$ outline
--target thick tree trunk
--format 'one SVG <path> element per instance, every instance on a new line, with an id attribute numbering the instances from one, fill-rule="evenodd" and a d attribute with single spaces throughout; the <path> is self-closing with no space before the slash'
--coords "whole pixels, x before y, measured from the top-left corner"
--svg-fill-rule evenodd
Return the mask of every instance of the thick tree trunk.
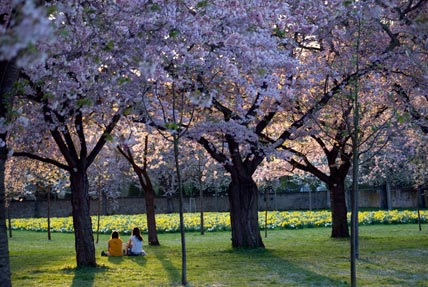
<path id="1" fill-rule="evenodd" d="M 77 267 L 89 266 L 94 267 L 96 266 L 95 249 L 90 212 L 90 200 L 88 190 L 88 183 L 87 174 L 83 171 L 73 171 L 70 177 L 72 196 L 71 194 L 73 223 L 75 236 L 75 244 Z"/>
<path id="2" fill-rule="evenodd" d="M 232 232 L 232 246 L 235 248 L 253 248 L 264 247 L 264 246 L 260 232 L 258 220 L 258 189 L 251 176 L 242 177 L 236 176 L 232 176 L 232 182 L 230 183 L 228 192 L 230 207 L 230 216 Z"/>
<path id="3" fill-rule="evenodd" d="M 336 238 L 346 238 L 350 236 L 349 234 L 347 218 L 347 211 L 346 202 L 344 180 L 339 180 L 335 181 L 328 185 L 330 192 L 330 197 L 332 217 L 332 230 L 331 237 Z"/>
<path id="4" fill-rule="evenodd" d="M 6 143 L 7 133 L 3 130 L 0 134 L 0 287 L 7 287 L 11 286 L 11 279 L 9 254 L 6 220 L 6 201 L 4 180 L 5 178 L 5 164 L 7 159 L 8 149 Z M 11 91 L 14 83 L 18 77 L 18 70 L 13 61 L 0 61 L 0 119 L 5 120 L 13 102 L 13 97 Z M 5 129 L 1 126 L 1 130 Z"/>

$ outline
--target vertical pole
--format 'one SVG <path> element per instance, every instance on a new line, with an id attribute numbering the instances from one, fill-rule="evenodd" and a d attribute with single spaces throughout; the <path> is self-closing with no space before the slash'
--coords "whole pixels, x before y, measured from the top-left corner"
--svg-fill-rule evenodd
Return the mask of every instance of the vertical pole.
<path id="1" fill-rule="evenodd" d="M 265 188 L 264 196 L 265 202 L 265 238 L 267 237 L 267 233 L 268 219 L 268 188 Z"/>
<path id="2" fill-rule="evenodd" d="M 100 176 L 98 176 L 97 180 L 98 198 L 97 215 L 97 233 L 96 242 L 98 245 L 99 239 L 100 221 L 101 207 L 101 189 Z"/>
<path id="3" fill-rule="evenodd" d="M 420 208 L 421 204 L 420 201 L 421 201 L 420 199 L 422 195 L 421 192 L 422 194 L 422 187 L 420 186 L 418 186 L 417 193 L 417 207 L 418 221 L 419 231 L 423 230 L 421 228 Z"/>
<path id="4" fill-rule="evenodd" d="M 179 138 L 177 134 L 174 134 L 173 137 L 175 164 L 178 185 L 179 191 L 179 207 L 180 229 L 181 238 L 182 254 L 182 285 L 185 286 L 187 285 L 187 271 L 186 260 L 187 262 L 185 235 L 184 225 L 183 204 L 183 189 L 180 170 L 178 157 L 179 153 L 178 148 L 179 142 Z"/>
<path id="5" fill-rule="evenodd" d="M 47 217 L 48 233 L 48 240 L 51 240 L 51 231 L 50 216 L 51 218 L 50 211 L 50 203 L 51 191 L 49 186 L 47 189 L 47 200 L 48 204 L 47 213 Z"/>
<path id="6" fill-rule="evenodd" d="M 204 203 L 202 182 L 202 178 L 200 176 L 199 180 L 200 200 L 200 234 L 203 235 L 204 235 Z"/>
<path id="7" fill-rule="evenodd" d="M 7 210 L 8 225 L 9 233 L 9 238 L 12 238 L 12 224 L 11 222 L 10 207 L 8 203 L 6 210 Z"/>

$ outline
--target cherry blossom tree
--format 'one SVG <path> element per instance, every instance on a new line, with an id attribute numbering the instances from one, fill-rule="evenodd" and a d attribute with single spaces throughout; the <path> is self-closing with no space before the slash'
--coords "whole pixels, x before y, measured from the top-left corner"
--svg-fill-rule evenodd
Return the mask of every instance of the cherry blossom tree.
<path id="1" fill-rule="evenodd" d="M 405 39 L 410 31 L 401 28 L 404 20 L 409 21 L 426 3 L 420 1 L 413 6 L 412 2 L 406 3 L 396 3 L 392 1 L 387 4 L 375 2 L 370 5 L 366 3 L 354 3 L 348 7 L 351 13 L 346 14 L 346 22 L 341 22 L 342 28 L 342 36 L 348 37 L 348 41 L 342 43 L 334 39 L 338 36 L 334 34 L 331 42 L 329 60 L 324 63 L 325 67 L 333 67 L 334 74 L 341 75 L 343 79 L 352 69 L 353 61 L 348 59 L 352 59 L 357 54 L 352 45 L 353 41 L 349 36 L 358 34 L 354 27 L 358 27 L 357 22 L 361 19 L 362 33 L 360 37 L 361 43 L 359 57 L 359 68 L 355 73 L 355 79 L 340 89 L 344 92 L 357 80 L 362 87 L 358 93 L 363 93 L 365 110 L 360 113 L 366 120 L 372 118 L 370 125 L 365 124 L 368 128 L 356 127 L 361 133 L 370 134 L 369 130 L 374 130 L 390 124 L 388 117 L 382 119 L 381 115 L 386 113 L 392 115 L 387 110 L 387 102 L 392 107 L 396 99 L 389 95 L 385 95 L 384 91 L 391 91 L 391 82 L 395 78 L 390 76 L 398 67 L 396 61 L 403 51 L 399 43 Z M 340 203 L 336 202 L 340 207 L 342 231 L 336 230 L 334 222 L 338 223 L 335 214 L 333 190 L 330 184 L 332 194 L 333 228 L 333 235 L 346 235 L 346 208 L 342 191 Z M 329 160 L 330 176 L 334 175 L 331 168 L 335 165 L 346 164 L 342 167 L 347 166 L 340 178 L 344 179 L 351 165 L 345 159 L 338 162 Z M 330 135 L 331 139 L 341 140 L 351 136 L 352 130 L 345 131 L 337 127 L 333 129 L 337 136 Z M 333 113 L 333 119 L 345 119 L 340 113 Z M 343 150 L 340 156 L 346 155 L 347 159 L 351 155 Z M 325 117 L 321 117 L 320 125 L 326 124 Z M 349 58 L 341 58 L 338 53 L 347 54 Z M 367 141 L 363 138 L 363 144 L 370 146 Z M 322 149 L 328 148 L 323 140 Z M 366 111 L 377 111 L 372 115 Z M 385 124 L 374 124 L 379 120 Z M 331 151 L 335 149 L 333 144 Z M 335 183 L 336 187 L 341 185 Z M 338 144 L 337 149 L 342 145 Z M 308 166 L 308 162 L 303 165 Z M 338 61 L 342 64 L 337 65 Z"/>
<path id="2" fill-rule="evenodd" d="M 139 139 L 143 143 L 141 143 L 136 139 L 137 135 L 129 135 L 128 138 L 124 138 L 118 142 L 117 148 L 122 155 L 129 163 L 137 176 L 142 189 L 143 189 L 144 193 L 146 209 L 148 236 L 148 241 L 150 245 L 160 245 L 157 235 L 155 212 L 155 206 L 154 202 L 155 198 L 155 193 L 152 176 L 149 171 L 152 167 L 149 161 L 149 133 L 142 134 L 137 132 L 137 134 L 144 137 Z M 152 136 L 151 142 L 152 146 L 150 154 L 153 154 L 153 144 L 155 140 L 159 144 L 159 140 L 160 139 Z M 138 151 L 138 155 L 134 152 L 134 151 Z"/>
<path id="3" fill-rule="evenodd" d="M 174 174 L 175 172 L 179 201 L 179 213 L 182 257 L 182 273 L 181 280 L 183 286 L 187 285 L 187 257 L 184 222 L 184 217 L 183 200 L 184 192 L 182 174 L 182 165 L 180 161 L 180 155 L 181 141 L 186 134 L 193 120 L 193 115 L 194 109 L 188 104 L 189 100 L 182 91 L 181 86 L 176 87 L 175 82 L 177 79 L 172 74 L 171 81 L 165 82 L 161 85 L 157 86 L 150 100 L 143 99 L 143 104 L 146 114 L 150 121 L 156 123 L 157 130 L 164 139 L 172 146 L 173 152 Z M 163 112 L 161 118 L 155 109 L 149 109 L 154 106 L 159 106 Z M 170 104 L 168 112 L 164 107 L 166 103 Z"/>
<path id="4" fill-rule="evenodd" d="M 5 164 L 9 153 L 7 143 L 7 136 L 10 128 L 13 100 L 13 84 L 18 79 L 18 68 L 32 63 L 39 58 L 43 58 L 43 54 L 34 49 L 34 45 L 40 40 L 47 41 L 50 31 L 45 11 L 36 7 L 32 1 L 22 1 L 0 1 L 0 98 L 1 102 L 0 109 L 0 207 L 0 281 L 2 286 L 11 286 L 9 256 L 6 226 L 5 209 L 5 188 L 4 184 L 5 172 Z"/>
<path id="5" fill-rule="evenodd" d="M 391 192 L 392 186 L 413 186 L 418 189 L 425 186 L 427 181 L 426 172 L 427 168 L 426 161 L 426 135 L 421 131 L 420 126 L 406 120 L 401 125 L 405 127 L 393 136 L 387 145 L 375 154 L 369 153 L 364 155 L 362 159 L 365 163 L 362 167 L 362 182 L 372 185 L 378 186 L 383 188 L 384 196 L 382 207 L 392 209 L 392 201 Z M 421 195 L 422 202 L 427 200 Z"/>
<path id="6" fill-rule="evenodd" d="M 148 95 L 162 95 L 166 92 L 158 90 L 173 87 L 177 93 L 186 95 L 201 108 L 199 120 L 190 131 L 189 135 L 203 146 L 211 156 L 224 166 L 231 175 L 232 181 L 228 192 L 231 209 L 232 243 L 234 247 L 259 247 L 263 245 L 259 232 L 257 216 L 258 189 L 252 177 L 258 166 L 268 154 L 276 154 L 275 150 L 285 142 L 299 137 L 298 133 L 307 133 L 303 128 L 311 117 L 354 80 L 367 74 L 392 56 L 388 53 L 396 47 L 392 39 L 387 37 L 382 46 L 375 48 L 358 72 L 351 69 L 349 63 L 339 70 L 334 66 L 338 63 L 345 65 L 353 51 L 349 39 L 354 33 L 348 14 L 354 7 L 341 2 L 317 3 L 298 2 L 288 3 L 264 3 L 253 1 L 244 3 L 204 2 L 193 3 L 189 1 L 188 5 L 178 3 L 169 8 L 154 6 L 161 16 L 151 18 L 153 23 L 145 28 L 153 38 L 146 39 L 144 52 L 155 51 L 153 58 L 157 63 L 150 78 L 153 87 L 142 86 L 139 90 Z M 169 107 L 152 109 L 152 124 L 156 124 L 156 116 L 163 118 L 173 110 L 171 101 Z M 384 26 L 377 24 L 382 34 Z M 315 15 L 310 14 L 315 10 L 319 12 Z"/>
<path id="7" fill-rule="evenodd" d="M 394 66 L 391 72 L 393 84 L 391 90 L 401 99 L 395 103 L 396 109 L 402 112 L 399 117 L 401 121 L 418 126 L 421 130 L 422 134 L 410 130 L 409 132 L 412 136 L 408 137 L 408 143 L 412 143 L 413 147 L 408 159 L 411 159 L 410 170 L 418 187 L 419 192 L 426 183 L 426 171 L 424 158 L 426 158 L 426 137 L 428 133 L 427 111 L 428 105 L 426 90 L 428 86 L 427 68 L 425 64 L 427 59 L 427 44 L 428 10 L 426 1 L 419 1 L 415 3 L 410 2 L 406 5 L 402 5 L 400 9 L 396 9 L 403 24 L 395 28 L 399 31 L 397 39 L 400 43 L 401 51 L 399 60 L 402 64 Z M 392 166 L 390 170 L 400 168 L 395 165 L 404 161 L 392 161 Z M 425 203 L 426 201 L 426 192 L 425 194 Z"/>
<path id="8" fill-rule="evenodd" d="M 20 105 L 22 118 L 33 119 L 21 131 L 27 133 L 19 138 L 15 139 L 19 147 L 32 147 L 31 151 L 14 151 L 14 156 L 24 156 L 49 163 L 69 173 L 72 194 L 71 199 L 74 229 L 77 266 L 96 266 L 95 249 L 89 207 L 89 185 L 87 171 L 106 142 L 110 140 L 112 132 L 127 106 L 126 100 L 122 101 L 127 93 L 126 83 L 121 72 L 122 63 L 114 56 L 124 54 L 119 49 L 126 46 L 127 37 L 120 37 L 121 32 L 114 20 L 121 20 L 118 13 L 121 7 L 95 1 L 90 3 L 86 2 L 58 2 L 47 4 L 52 11 L 51 18 L 56 31 L 56 40 L 51 43 L 42 43 L 38 45 L 39 50 L 45 51 L 48 56 L 44 63 L 25 68 L 22 73 L 22 83 L 18 92 L 22 101 Z M 55 141 L 57 151 L 63 158 L 52 158 L 53 150 L 42 150 L 41 145 L 48 139 Z M 89 128 L 98 135 L 88 138 L 86 132 Z"/>
<path id="9" fill-rule="evenodd" d="M 330 196 L 332 212 L 332 237 L 349 237 L 347 221 L 346 195 L 346 179 L 353 165 L 353 160 L 352 136 L 354 127 L 353 122 L 353 107 L 352 98 L 338 98 L 330 101 L 329 106 L 324 107 L 311 128 L 312 134 L 298 144 L 291 142 L 287 149 L 294 155 L 286 160 L 294 167 L 310 173 L 326 184 L 330 191 Z M 360 103 L 361 115 L 358 136 L 360 142 L 358 146 L 359 156 L 369 153 L 373 155 L 385 148 L 390 138 L 397 129 L 394 130 L 394 111 L 389 108 L 387 97 L 380 92 L 375 96 L 369 92 L 373 89 L 367 86 L 365 97 L 360 97 Z"/>
<path id="10" fill-rule="evenodd" d="M 233 47 L 233 51 L 241 51 L 240 55 L 235 55 L 231 65 L 239 71 L 240 80 L 231 80 L 229 86 L 220 86 L 216 80 L 222 77 L 212 78 L 205 74 L 199 83 L 205 93 L 212 92 L 210 113 L 206 120 L 197 126 L 206 136 L 194 136 L 232 175 L 232 183 L 241 184 L 245 182 L 253 186 L 251 177 L 255 169 L 267 154 L 274 154 L 273 149 L 311 134 L 309 121 L 313 118 L 317 118 L 323 107 L 334 97 L 348 93 L 355 81 L 362 79 L 367 83 L 367 87 L 379 91 L 383 88 L 389 89 L 385 82 L 392 80 L 389 73 L 397 68 L 397 55 L 401 56 L 403 51 L 399 44 L 402 36 L 407 37 L 412 31 L 400 24 L 415 17 L 415 13 L 427 7 L 425 1 L 403 3 L 392 1 L 386 4 L 377 2 L 352 2 L 332 1 L 325 3 L 295 1 L 288 6 L 289 10 L 286 19 L 292 19 L 301 25 L 277 26 L 271 34 L 282 40 L 276 47 L 287 48 L 293 57 L 295 69 L 283 62 L 277 66 L 271 66 L 269 61 L 263 61 L 263 68 L 258 69 L 259 74 L 246 77 L 248 64 L 242 67 L 238 65 L 244 63 L 245 55 L 252 47 L 245 40 L 246 32 L 237 33 L 230 37 L 226 34 L 222 37 L 227 48 Z M 341 214 L 340 224 L 334 225 L 332 235 L 339 237 L 348 237 L 344 196 L 336 200 Z M 360 52 L 360 66 L 356 71 L 353 59 L 355 55 L 354 40 L 357 33 L 356 20 L 362 18 L 362 42 Z M 226 142 L 229 150 L 228 154 L 221 153 L 219 147 Z M 256 57 L 251 57 L 251 69 L 257 67 Z M 234 218 L 240 218 L 243 224 L 249 220 L 242 214 Z M 271 51 L 266 46 L 269 40 L 263 39 L 264 52 Z M 280 63 L 280 59 L 270 56 L 269 60 L 275 63 Z M 264 18 L 263 9 L 258 9 L 258 17 Z M 256 83 L 257 76 L 262 79 L 249 90 L 250 84 Z M 272 75 L 284 75 L 276 82 Z M 220 47 L 212 53 L 221 51 L 225 47 Z M 274 54 L 278 57 L 285 49 Z M 336 133 L 342 138 L 347 134 Z M 229 191 L 230 195 L 239 193 Z M 242 22 L 253 23 L 249 20 Z M 347 175 L 344 171 L 342 178 Z M 247 50 L 238 50 L 243 47 Z M 266 74 L 260 73 L 262 69 Z M 258 34 L 260 40 L 262 35 Z"/>
<path id="11" fill-rule="evenodd" d="M 321 59 L 321 47 L 312 39 L 318 36 L 314 33 L 319 33 L 326 29 L 331 16 L 324 6 L 315 24 L 310 16 L 304 15 L 303 11 L 314 11 L 313 7 L 304 7 L 294 3 L 287 6 L 286 11 L 276 12 L 284 17 L 274 18 L 270 17 L 273 7 L 253 5 L 253 9 L 229 21 L 233 32 L 223 34 L 224 45 L 211 53 L 222 59 L 229 59 L 220 70 L 229 72 L 211 79 L 208 75 L 200 80 L 200 87 L 211 92 L 212 104 L 207 117 L 194 128 L 195 138 L 209 152 L 211 156 L 221 163 L 231 175 L 232 180 L 228 192 L 231 209 L 232 243 L 234 247 L 258 247 L 263 246 L 258 228 L 257 215 L 258 190 L 252 176 L 266 156 L 284 156 L 275 150 L 285 142 L 294 138 L 314 113 L 328 102 L 353 76 L 348 76 L 332 84 L 329 90 L 325 90 L 317 77 L 322 77 L 321 63 L 316 64 L 315 59 Z M 312 97 L 306 93 L 320 87 L 325 92 L 316 97 Z M 296 101 L 299 97 L 312 99 L 299 107 Z M 246 23 L 257 28 L 251 29 L 236 23 Z M 253 39 L 253 31 L 257 31 L 257 43 Z M 243 16 L 248 17 L 246 20 L 236 19 Z M 315 70 L 320 66 L 320 71 Z"/>
<path id="12" fill-rule="evenodd" d="M 178 76 L 177 90 L 186 94 L 197 105 L 206 109 L 197 113 L 198 121 L 190 131 L 189 136 L 201 144 L 213 158 L 226 168 L 231 175 L 232 181 L 228 192 L 231 211 L 232 243 L 233 247 L 263 247 L 258 224 L 258 189 L 251 176 L 264 156 L 260 148 L 256 146 L 257 136 L 249 127 L 253 118 L 257 121 L 257 112 L 260 107 L 266 108 L 275 101 L 276 90 L 275 83 L 281 84 L 281 71 L 288 70 L 292 73 L 294 62 L 289 56 L 289 50 L 279 48 L 285 40 L 273 35 L 277 25 L 285 26 L 286 11 L 280 10 L 286 6 L 275 3 L 266 4 L 259 1 L 241 3 L 236 1 L 226 2 L 221 1 L 196 5 L 189 15 L 185 8 L 181 10 L 174 17 L 186 20 L 173 26 L 179 33 L 172 38 L 168 44 L 176 48 L 169 62 L 163 61 L 168 68 L 168 63 L 173 63 L 174 71 Z M 196 27 L 192 23 L 196 22 L 204 23 Z M 189 44 L 183 47 L 179 45 L 184 41 Z M 264 129 L 264 123 L 260 123 L 259 129 Z M 247 119 L 245 115 L 245 109 L 249 111 Z M 191 69 L 187 68 L 190 63 L 194 63 Z M 267 87 L 267 82 L 271 82 L 272 86 Z M 260 91 L 267 91 L 263 96 Z M 242 141 L 244 148 L 239 147 Z M 284 12 L 284 20 L 280 15 Z M 274 54 L 276 59 L 270 59 Z M 276 76 L 273 71 L 279 72 Z"/>
<path id="13" fill-rule="evenodd" d="M 428 11 L 426 1 L 418 1 L 414 3 L 407 1 L 400 6 L 396 6 L 395 10 L 401 20 L 401 25 L 395 25 L 397 41 L 399 41 L 401 49 L 397 63 L 401 63 L 394 66 L 391 72 L 393 84 L 391 90 L 399 96 L 401 100 L 396 105 L 398 109 L 407 111 L 415 124 L 419 125 L 421 129 L 424 133 L 428 133 L 427 113 L 428 103 L 426 94 L 426 90 L 428 86 L 428 76 L 427 78 L 428 69 L 425 64 L 427 57 L 426 53 L 428 46 L 426 41 L 428 24 Z"/>
<path id="14" fill-rule="evenodd" d="M 200 223 L 200 232 L 202 236 L 205 232 L 204 227 L 204 192 L 210 188 L 217 189 L 221 186 L 221 182 L 225 179 L 220 177 L 222 176 L 221 167 L 213 159 L 209 157 L 203 149 L 195 143 L 191 141 L 187 141 L 183 149 L 181 161 L 186 163 L 183 166 L 183 182 L 192 189 L 199 189 L 199 201 Z"/>

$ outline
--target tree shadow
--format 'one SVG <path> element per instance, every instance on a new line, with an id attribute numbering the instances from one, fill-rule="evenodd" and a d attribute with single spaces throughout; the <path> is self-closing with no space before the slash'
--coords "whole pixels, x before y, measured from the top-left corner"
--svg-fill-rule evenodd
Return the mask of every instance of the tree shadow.
<path id="1" fill-rule="evenodd" d="M 389 282 L 393 282 L 394 286 L 425 286 L 428 279 L 427 266 L 428 262 L 427 257 L 427 251 L 422 249 L 405 249 L 395 250 L 373 252 L 369 254 L 365 254 L 357 260 L 365 265 L 365 272 L 375 277 L 381 278 Z"/>
<path id="2" fill-rule="evenodd" d="M 233 254 L 238 257 L 238 261 L 251 263 L 257 265 L 258 269 L 263 271 L 259 274 L 264 276 L 264 280 L 268 280 L 267 285 L 271 284 L 283 286 L 313 286 L 313 282 L 318 282 L 318 286 L 349 286 L 349 282 L 332 278 L 327 275 L 317 273 L 284 258 L 286 255 L 282 256 L 278 255 L 279 250 L 274 250 L 261 248 L 259 249 L 236 249 L 226 250 L 222 252 Z M 245 267 L 243 267 L 241 272 L 246 272 Z"/>
<path id="3" fill-rule="evenodd" d="M 147 262 L 147 258 L 146 257 L 148 256 L 125 256 L 121 259 L 126 259 L 132 261 L 137 264 L 142 265 L 140 266 L 145 266 Z"/>
<path id="4" fill-rule="evenodd" d="M 124 257 L 122 256 L 111 256 L 107 257 L 109 262 L 115 264 L 120 264 L 124 259 Z"/>
<path id="5" fill-rule="evenodd" d="M 181 253 L 177 252 L 176 250 L 166 249 L 165 246 L 158 246 L 156 247 L 157 251 L 154 254 L 161 264 L 166 272 L 167 272 L 168 276 L 170 282 L 177 282 L 181 280 L 181 272 L 180 274 L 181 269 L 176 267 L 170 260 L 171 254 L 174 256 L 176 255 L 181 257 Z"/>
<path id="6" fill-rule="evenodd" d="M 65 272 L 74 274 L 72 282 L 70 286 L 72 287 L 93 286 L 94 286 L 95 280 L 95 275 L 98 273 L 103 273 L 107 272 L 109 268 L 105 266 L 99 266 L 95 267 L 84 267 L 64 268 L 63 271 Z"/>

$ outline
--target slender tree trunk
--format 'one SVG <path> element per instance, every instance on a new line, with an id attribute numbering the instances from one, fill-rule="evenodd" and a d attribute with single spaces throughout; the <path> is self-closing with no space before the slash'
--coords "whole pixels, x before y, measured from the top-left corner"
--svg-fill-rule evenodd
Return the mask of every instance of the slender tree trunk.
<path id="1" fill-rule="evenodd" d="M 203 235 L 204 235 L 204 204 L 203 191 L 202 187 L 201 180 L 199 180 L 199 189 L 200 195 L 199 193 L 200 203 L 200 234 Z"/>
<path id="2" fill-rule="evenodd" d="M 177 180 L 179 192 L 179 209 L 180 229 L 181 239 L 182 261 L 182 285 L 187 287 L 187 253 L 186 248 L 185 231 L 185 227 L 183 209 L 183 186 L 181 178 L 181 171 L 179 163 L 179 138 L 177 134 L 173 134 L 173 138 L 174 154 L 176 174 L 177 174 Z"/>
<path id="3" fill-rule="evenodd" d="M 91 266 L 96 267 L 95 249 L 90 212 L 90 200 L 88 190 L 88 183 L 87 174 L 83 171 L 75 171 L 71 173 L 70 179 L 72 195 L 71 193 L 73 223 L 75 236 L 75 243 L 77 267 Z"/>
<path id="4" fill-rule="evenodd" d="M 156 223 L 154 202 L 155 194 L 152 182 L 147 170 L 148 168 L 147 158 L 148 156 L 148 142 L 149 138 L 147 134 L 145 137 L 144 156 L 144 161 L 142 169 L 137 168 L 136 164 L 130 152 L 128 154 L 132 161 L 134 168 L 138 175 L 140 183 L 143 188 L 145 192 L 146 213 L 148 229 L 148 241 L 150 245 L 156 246 L 160 245 L 157 235 L 157 230 Z"/>
<path id="5" fill-rule="evenodd" d="M 96 242 L 98 245 L 99 241 L 99 237 L 100 225 L 101 207 L 101 190 L 100 177 L 98 177 L 97 182 L 97 191 L 98 195 L 97 206 L 97 231 Z"/>
<path id="6" fill-rule="evenodd" d="M 6 207 L 7 216 L 8 224 L 9 234 L 9 238 L 12 238 L 12 226 L 11 219 L 10 210 L 10 206 L 8 205 L 7 209 Z"/>
<path id="7" fill-rule="evenodd" d="M 332 232 L 331 237 L 336 238 L 346 238 L 350 236 L 349 234 L 347 218 L 347 211 L 345 195 L 345 191 L 344 180 L 337 180 L 330 184 L 329 183 L 331 209 L 332 215 Z"/>
<path id="8" fill-rule="evenodd" d="M 258 220 L 258 188 L 251 176 L 244 176 L 232 175 L 232 182 L 230 183 L 228 192 L 230 207 L 230 217 L 232 232 L 232 247 L 237 248 L 243 247 L 246 248 L 253 248 L 264 247 L 264 246 L 260 232 Z"/>
<path id="9" fill-rule="evenodd" d="M 148 146 L 148 136 L 145 137 L 144 158 L 143 167 L 138 166 L 136 162 L 132 153 L 128 147 L 123 148 L 119 146 L 117 148 L 120 153 L 126 158 L 131 165 L 139 180 L 140 185 L 144 192 L 146 211 L 147 222 L 148 236 L 148 241 L 150 245 L 156 246 L 160 245 L 157 235 L 157 231 L 155 213 L 155 209 L 154 204 L 155 194 L 152 182 L 147 170 L 148 166 L 147 164 Z"/>
<path id="10" fill-rule="evenodd" d="M 156 246 L 160 245 L 157 235 L 157 231 L 155 214 L 154 201 L 155 196 L 154 195 L 154 189 L 150 179 L 147 174 L 143 174 L 139 173 L 138 176 L 139 177 L 141 186 L 144 188 L 145 195 L 146 215 L 147 219 L 148 237 L 148 244 Z M 145 179 L 145 183 L 143 180 L 143 175 Z"/>
<path id="11" fill-rule="evenodd" d="M 47 216 L 47 220 L 48 236 L 48 240 L 51 240 L 51 219 L 50 210 L 51 206 L 50 201 L 50 188 L 48 188 L 47 203 L 48 203 Z"/>
<path id="12" fill-rule="evenodd" d="M 386 183 L 386 192 L 387 208 L 388 210 L 392 210 L 392 204 L 391 187 L 391 182 L 389 176 L 387 176 Z"/>

